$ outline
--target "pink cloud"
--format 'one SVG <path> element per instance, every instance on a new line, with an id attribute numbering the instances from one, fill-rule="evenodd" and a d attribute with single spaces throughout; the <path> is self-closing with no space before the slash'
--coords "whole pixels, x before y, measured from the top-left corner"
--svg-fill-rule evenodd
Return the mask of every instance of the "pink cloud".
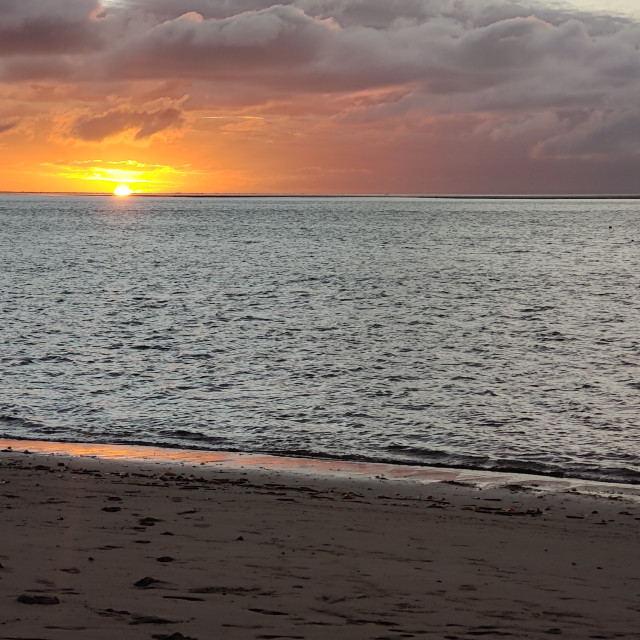
<path id="1" fill-rule="evenodd" d="M 158 134 L 181 129 L 185 123 L 182 111 L 176 106 L 159 106 L 142 109 L 133 107 L 128 106 L 116 106 L 100 113 L 84 112 L 71 118 L 64 128 L 64 137 L 85 142 L 98 142 L 124 134 L 128 134 L 133 141 L 142 141 Z"/>

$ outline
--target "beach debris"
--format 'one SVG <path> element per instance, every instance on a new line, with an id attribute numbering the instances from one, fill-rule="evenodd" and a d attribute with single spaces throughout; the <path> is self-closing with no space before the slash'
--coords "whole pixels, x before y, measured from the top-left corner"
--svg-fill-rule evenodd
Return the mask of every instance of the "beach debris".
<path id="1" fill-rule="evenodd" d="M 160 519 L 155 518 L 151 517 L 146 517 L 139 520 L 139 524 L 143 526 L 155 526 L 156 521 L 157 522 L 162 522 L 162 520 Z"/>
<path id="2" fill-rule="evenodd" d="M 252 593 L 259 593 L 260 595 L 269 596 L 274 595 L 275 592 L 271 591 L 263 591 L 261 592 L 259 588 L 238 587 L 220 586 L 206 586 L 202 587 L 189 589 L 189 593 L 208 594 L 219 594 L 224 596 L 228 594 L 237 595 L 246 595 Z"/>
<path id="3" fill-rule="evenodd" d="M 432 503 L 426 508 L 438 508 L 448 506 L 450 506 L 451 503 L 444 498 L 439 499 L 430 495 L 425 499 Z"/>
<path id="4" fill-rule="evenodd" d="M 196 638 L 185 636 L 178 632 L 176 632 L 170 635 L 162 634 L 156 634 L 151 637 L 155 640 L 197 640 Z"/>
<path id="5" fill-rule="evenodd" d="M 512 516 L 537 516 L 542 515 L 543 512 L 539 509 L 535 509 L 519 510 L 512 507 L 507 509 L 498 507 L 492 507 L 479 505 L 472 509 L 479 513 L 483 513 L 495 515 Z"/>
<path id="6" fill-rule="evenodd" d="M 521 484 L 514 483 L 504 484 L 504 488 L 507 489 L 512 492 L 528 492 L 533 490 L 529 487 L 525 486 Z"/>
<path id="7" fill-rule="evenodd" d="M 466 487 L 470 488 L 474 488 L 477 486 L 475 483 L 455 480 L 443 480 L 442 483 L 447 484 L 454 486 Z"/>
<path id="8" fill-rule="evenodd" d="M 23 594 L 17 597 L 17 601 L 24 604 L 51 605 L 55 605 L 60 604 L 60 600 L 55 596 L 33 595 Z"/>
<path id="9" fill-rule="evenodd" d="M 112 507 L 104 507 L 103 506 L 102 511 L 110 513 L 118 512 L 121 511 L 121 507 L 118 507 L 114 506 Z"/>
<path id="10" fill-rule="evenodd" d="M 179 621 L 170 620 L 156 616 L 134 616 L 132 620 L 129 623 L 129 625 L 152 624 L 173 624 Z"/>
<path id="11" fill-rule="evenodd" d="M 156 559 L 158 561 L 156 562 L 165 563 L 173 562 L 174 560 L 175 559 L 169 556 L 163 556 Z"/>
<path id="12" fill-rule="evenodd" d="M 497 627 L 490 625 L 481 625 L 465 632 L 467 635 L 476 636 L 489 636 L 493 637 L 500 636 L 512 636 L 513 634 L 506 631 L 502 631 Z M 460 636 L 454 636 L 448 635 L 443 638 L 454 639 Z M 447 627 L 457 626 L 461 625 L 448 624 Z"/>
<path id="13" fill-rule="evenodd" d="M 156 579 L 152 577 L 146 576 L 134 583 L 134 586 L 140 588 L 146 588 L 153 584 L 163 583 L 163 581 Z"/>
<path id="14" fill-rule="evenodd" d="M 95 610 L 99 615 L 103 617 L 109 617 L 122 618 L 123 616 L 127 616 L 131 615 L 131 612 L 127 610 L 116 610 L 112 608 L 108 608 L 103 610 Z"/>
<path id="15" fill-rule="evenodd" d="M 542 515 L 542 511 L 539 509 L 530 509 L 522 511 L 514 509 L 515 508 L 511 508 L 506 510 L 500 510 L 496 513 L 499 515 L 518 516 L 537 516 Z"/>
<path id="16" fill-rule="evenodd" d="M 290 615 L 284 612 L 273 610 L 267 610 L 259 608 L 249 608 L 249 611 L 262 614 L 265 615 L 277 616 Z"/>

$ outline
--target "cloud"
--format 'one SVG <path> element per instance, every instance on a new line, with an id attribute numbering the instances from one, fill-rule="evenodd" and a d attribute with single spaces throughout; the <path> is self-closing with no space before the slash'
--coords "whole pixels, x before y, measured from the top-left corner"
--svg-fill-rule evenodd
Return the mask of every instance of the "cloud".
<path id="1" fill-rule="evenodd" d="M 270 119 L 262 124 L 238 121 L 205 130 L 255 140 L 292 130 L 299 139 L 331 134 L 338 145 L 354 140 L 388 149 L 440 149 L 444 139 L 452 157 L 462 158 L 472 137 L 478 148 L 492 144 L 494 162 L 508 155 L 512 164 L 518 156 L 529 172 L 531 162 L 636 157 L 640 150 L 640 117 L 636 101 L 640 88 L 640 22 L 618 16 L 570 9 L 551 0 L 183 0 L 0 0 L 0 88 L 13 87 L 14 102 L 37 104 L 49 116 L 69 103 L 56 138 L 87 143 L 122 141 L 137 144 L 185 132 L 189 123 L 203 132 L 201 114 L 257 115 Z"/>
<path id="2" fill-rule="evenodd" d="M 101 43 L 96 23 L 101 7 L 99 0 L 11 0 L 0 0 L 0 55 L 35 54 L 61 54 L 86 52 L 98 47 Z"/>
<path id="3" fill-rule="evenodd" d="M 11 130 L 17 127 L 19 123 L 18 121 L 1 122 L 0 120 L 0 134 L 2 134 Z"/>
<path id="4" fill-rule="evenodd" d="M 376 0 L 331 2 L 300 1 L 281 4 L 261 2 L 202 2 L 143 3 L 148 29 L 123 38 L 103 58 L 106 75 L 142 79 L 163 77 L 184 78 L 215 83 L 234 79 L 237 86 L 247 82 L 273 90 L 325 93 L 338 93 L 417 82 L 426 98 L 457 97 L 470 108 L 489 102 L 483 91 L 492 92 L 491 108 L 515 107 L 518 97 L 523 106 L 539 100 L 560 106 L 588 98 L 596 100 L 616 89 L 622 93 L 625 82 L 640 80 L 640 26 L 629 21 L 586 14 L 579 18 L 561 11 L 506 2 L 430 2 L 408 0 L 390 3 Z"/>
<path id="5" fill-rule="evenodd" d="M 559 130 L 562 124 L 556 112 L 543 110 L 530 113 L 526 113 L 519 116 L 506 116 L 502 117 L 492 116 L 487 116 L 476 128 L 474 133 L 488 136 L 491 140 L 506 140 L 528 135 L 537 135 L 542 131 L 550 131 Z"/>
<path id="6" fill-rule="evenodd" d="M 257 12 L 248 12 L 221 19 L 205 19 L 197 12 L 188 12 L 172 20 L 161 23 L 116 48 L 105 60 L 107 74 L 136 79 L 164 77 L 186 77 L 216 81 L 232 78 L 258 78 L 263 75 L 273 78 L 284 73 L 288 69 L 304 67 L 318 57 L 319 50 L 328 42 L 326 38 L 329 27 L 294 7 L 277 5 Z"/>
<path id="7" fill-rule="evenodd" d="M 583 123 L 556 137 L 550 139 L 537 146 L 536 153 L 540 156 L 546 156 L 569 157 L 573 156 L 586 157 L 595 157 L 640 154 L 640 110 L 620 112 L 613 111 L 607 112 L 597 111 L 592 113 Z"/>
<path id="8" fill-rule="evenodd" d="M 337 94 L 411 84 L 419 88 L 425 109 L 444 110 L 446 98 L 449 110 L 511 109 L 545 105 L 559 108 L 587 100 L 593 108 L 606 99 L 628 100 L 640 78 L 640 24 L 619 18 L 585 13 L 571 13 L 539 3 L 518 3 L 501 0 L 294 0 L 275 3 L 264 0 L 140 0 L 100 5 L 97 0 L 51 0 L 47 2 L 0 0 L 9 10 L 0 16 L 0 51 L 10 56 L 0 71 L 6 81 L 61 79 L 71 82 L 168 80 L 218 84 L 231 83 L 235 91 L 249 87 L 267 92 Z"/>
<path id="9" fill-rule="evenodd" d="M 185 122 L 182 112 L 177 106 L 164 106 L 143 110 L 133 108 L 129 106 L 117 106 L 100 113 L 83 113 L 72 118 L 66 127 L 64 136 L 85 142 L 100 142 L 113 137 L 127 135 L 134 141 L 142 141 L 163 132 L 181 129 Z"/>

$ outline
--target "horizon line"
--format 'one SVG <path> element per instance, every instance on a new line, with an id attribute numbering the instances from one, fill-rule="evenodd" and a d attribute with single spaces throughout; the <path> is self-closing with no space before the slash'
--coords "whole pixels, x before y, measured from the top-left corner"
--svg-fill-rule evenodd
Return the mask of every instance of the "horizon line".
<path id="1" fill-rule="evenodd" d="M 134 192 L 126 196 L 118 196 L 110 192 L 39 191 L 18 191 L 0 190 L 0 195 L 21 196 L 56 196 L 79 197 L 111 197 L 119 199 L 132 198 L 259 198 L 376 198 L 460 199 L 627 199 L 631 200 L 640 199 L 640 193 L 594 193 L 590 194 L 570 193 L 561 193 L 531 194 L 527 193 L 509 194 L 478 194 L 470 193 L 454 194 L 440 193 L 436 194 L 386 193 L 292 193 L 285 192 L 279 193 L 241 193 L 191 192 L 158 192 L 140 193 Z"/>

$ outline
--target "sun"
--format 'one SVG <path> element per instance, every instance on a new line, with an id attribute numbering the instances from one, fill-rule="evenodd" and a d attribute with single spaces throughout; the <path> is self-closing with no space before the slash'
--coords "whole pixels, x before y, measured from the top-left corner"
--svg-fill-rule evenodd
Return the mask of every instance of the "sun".
<path id="1" fill-rule="evenodd" d="M 128 185 L 127 185 L 122 184 L 117 186 L 114 190 L 113 194 L 116 196 L 130 196 L 133 192 Z"/>

